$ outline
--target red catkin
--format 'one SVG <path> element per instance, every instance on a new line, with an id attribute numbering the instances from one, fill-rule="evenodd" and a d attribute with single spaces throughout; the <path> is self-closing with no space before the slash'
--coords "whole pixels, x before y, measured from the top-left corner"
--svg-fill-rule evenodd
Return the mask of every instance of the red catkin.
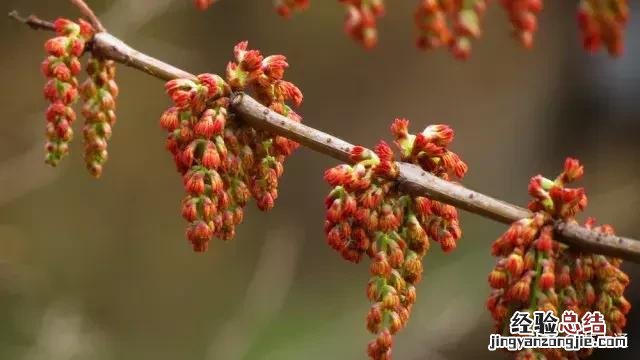
<path id="1" fill-rule="evenodd" d="M 629 278 L 620 268 L 621 260 L 601 255 L 582 253 L 561 243 L 554 239 L 553 224 L 556 220 L 575 222 L 575 215 L 584 210 L 587 202 L 583 188 L 572 189 L 565 186 L 583 177 L 584 169 L 577 160 L 570 158 L 565 160 L 564 170 L 554 181 L 538 175 L 531 179 L 528 190 L 533 199 L 528 207 L 534 212 L 534 217 L 517 221 L 492 245 L 492 254 L 498 258 L 495 268 L 489 274 L 488 281 L 492 290 L 486 304 L 495 322 L 496 331 L 504 335 L 509 335 L 508 321 L 515 311 L 551 311 L 557 318 L 565 311 L 573 311 L 580 317 L 587 312 L 598 311 L 604 314 L 608 335 L 622 333 L 626 323 L 626 315 L 631 308 L 623 293 L 629 282 Z M 560 349 L 522 350 L 515 354 L 516 359 L 534 358 L 559 359 L 585 357 L 591 353 L 583 351 L 578 354 Z M 609 235 L 613 234 L 613 227 L 606 225 L 597 226 L 594 219 L 588 219 L 585 227 Z"/>
<path id="2" fill-rule="evenodd" d="M 235 236 L 235 227 L 242 222 L 245 207 L 250 197 L 254 198 L 258 207 L 264 211 L 272 209 L 278 196 L 278 179 L 283 175 L 283 162 L 299 145 L 293 141 L 242 125 L 229 115 L 230 91 L 245 91 L 250 93 L 265 106 L 296 121 L 302 120 L 286 103 L 299 106 L 303 98 L 299 89 L 291 83 L 283 80 L 284 72 L 288 65 L 285 57 L 281 55 L 263 57 L 259 51 L 248 49 L 248 42 L 240 42 L 234 49 L 235 60 L 228 64 L 225 79 L 213 74 L 198 74 L 197 81 L 182 79 L 168 81 L 165 89 L 175 105 L 163 113 L 160 119 L 160 126 L 169 132 L 166 148 L 172 154 L 178 170 L 182 174 L 186 195 L 182 207 L 182 216 L 190 223 L 187 229 L 187 237 L 196 252 L 205 251 L 212 236 L 228 241 Z"/>
<path id="3" fill-rule="evenodd" d="M 88 23 L 82 20 L 76 23 L 66 19 L 60 18 L 55 21 L 56 37 L 50 39 L 45 42 L 45 49 L 48 55 L 41 65 L 41 70 L 44 76 L 48 79 L 44 87 L 44 96 L 50 104 L 46 112 L 46 130 L 47 142 L 45 148 L 46 152 L 45 163 L 55 167 L 69 152 L 69 144 L 73 137 L 72 125 L 76 118 L 76 114 L 72 107 L 78 97 L 78 81 L 76 77 L 81 70 L 80 57 L 84 52 L 87 41 L 93 36 L 94 30 Z"/>
<path id="4" fill-rule="evenodd" d="M 577 16 L 582 36 L 583 47 L 588 51 L 592 53 L 596 52 L 604 45 L 609 54 L 613 56 L 620 56 L 623 51 L 623 41 L 624 29 L 629 17 L 629 8 L 627 0 L 581 0 L 579 3 Z"/>
<path id="5" fill-rule="evenodd" d="M 302 11 L 306 10 L 309 6 L 311 0 L 275 0 L 274 4 L 276 12 L 281 16 L 288 18 L 295 12 Z"/>
<path id="6" fill-rule="evenodd" d="M 344 28 L 346 33 L 351 37 L 358 42 L 365 48 L 369 49 L 375 47 L 378 41 L 377 26 L 377 19 L 383 16 L 385 12 L 384 0 L 337 0 L 344 5 L 346 10 Z"/>
<path id="7" fill-rule="evenodd" d="M 513 33 L 516 39 L 520 42 L 522 46 L 529 49 L 533 47 L 533 43 L 534 33 L 537 31 L 538 25 L 537 15 L 543 10 L 543 0 L 502 0 L 501 3 L 507 13 L 508 17 L 513 29 Z"/>
<path id="8" fill-rule="evenodd" d="M 452 55 L 459 60 L 467 60 L 472 54 L 472 40 L 481 38 L 482 32 L 481 21 L 489 3 L 487 0 L 419 0 L 414 15 L 414 22 L 417 32 L 416 45 L 419 49 L 428 50 L 439 48 L 448 48 Z M 582 33 L 583 47 L 590 52 L 596 52 L 604 45 L 611 56 L 618 56 L 622 54 L 624 29 L 628 20 L 629 12 L 628 0 L 579 0 L 577 20 Z M 366 49 L 374 48 L 378 41 L 377 21 L 385 14 L 385 0 L 338 0 L 345 8 L 344 30 L 347 34 Z M 501 0 L 500 2 L 506 13 L 512 28 L 513 35 L 524 48 L 531 49 L 534 43 L 534 36 L 538 28 L 538 17 L 543 9 L 543 0 Z M 295 12 L 306 10 L 310 4 L 310 0 L 274 0 L 275 11 L 283 17 L 288 18 Z M 208 8 L 216 0 L 194 0 L 195 5 L 202 10 Z"/>
<path id="9" fill-rule="evenodd" d="M 422 259 L 428 250 L 430 239 L 438 243 L 445 252 L 452 251 L 461 235 L 456 208 L 422 197 L 414 197 L 399 193 L 393 180 L 398 176 L 391 147 L 382 141 L 372 151 L 356 145 L 350 154 L 356 165 L 340 165 L 327 170 L 324 177 L 333 188 L 325 200 L 326 210 L 325 230 L 327 243 L 347 261 L 358 262 L 366 255 L 371 261 L 370 268 L 371 278 L 368 284 L 366 293 L 372 304 L 366 319 L 367 328 L 377 337 L 366 347 L 369 357 L 376 360 L 391 359 L 392 336 L 405 326 L 416 298 L 416 284 L 421 281 L 423 268 Z M 420 165 L 425 170 L 447 180 L 463 178 L 467 168 L 457 155 L 446 148 L 453 139 L 453 130 L 445 125 L 429 125 L 423 132 L 416 135 L 408 133 L 408 120 L 396 119 L 392 125 L 391 130 L 401 154 L 400 160 Z"/>
<path id="10" fill-rule="evenodd" d="M 85 163 L 88 171 L 95 177 L 99 177 L 102 173 L 104 164 L 108 158 L 107 143 L 111 136 L 113 127 L 116 121 L 115 108 L 115 101 L 119 91 L 115 79 L 115 65 L 114 61 L 97 58 L 92 56 L 89 61 L 86 68 L 89 78 L 81 85 L 81 92 L 84 102 L 82 109 L 82 113 L 86 120 L 83 131 L 85 145 L 84 150 Z"/>

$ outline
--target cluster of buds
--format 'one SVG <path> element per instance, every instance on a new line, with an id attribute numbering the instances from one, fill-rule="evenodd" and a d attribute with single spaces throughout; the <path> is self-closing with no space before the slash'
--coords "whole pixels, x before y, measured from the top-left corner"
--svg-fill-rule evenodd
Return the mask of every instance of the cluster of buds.
<path id="1" fill-rule="evenodd" d="M 116 121 L 115 108 L 115 100 L 118 94 L 118 89 L 115 79 L 115 63 L 111 60 L 107 60 L 91 56 L 86 68 L 89 77 L 82 85 L 80 90 L 84 101 L 82 113 L 86 120 L 83 130 L 85 151 L 84 156 L 87 169 L 93 176 L 98 177 L 102 174 L 102 168 L 108 157 L 107 148 L 107 143 L 112 133 L 112 128 Z"/>
<path id="2" fill-rule="evenodd" d="M 178 170 L 182 174 L 186 195 L 182 205 L 182 216 L 190 223 L 187 229 L 187 237 L 195 251 L 205 251 L 212 236 L 228 241 L 235 236 L 235 227 L 243 220 L 243 209 L 252 195 L 261 210 L 268 210 L 272 208 L 277 197 L 278 178 L 283 174 L 283 162 L 298 145 L 290 140 L 242 125 L 229 115 L 230 95 L 235 91 L 250 91 L 264 105 L 296 121 L 302 120 L 286 103 L 290 101 L 297 106 L 302 102 L 302 94 L 295 85 L 283 80 L 284 70 L 288 65 L 284 56 L 278 55 L 263 57 L 257 50 L 247 50 L 247 42 L 241 42 L 233 49 L 237 61 L 228 63 L 226 80 L 217 75 L 202 74 L 193 79 L 178 79 L 169 81 L 166 85 L 167 92 L 174 104 L 161 117 L 161 126 L 168 131 L 167 148 L 172 154 Z"/>
<path id="3" fill-rule="evenodd" d="M 576 290 L 583 301 L 582 305 L 591 311 L 597 310 L 604 315 L 607 326 L 607 335 L 622 334 L 626 325 L 626 316 L 632 307 L 623 294 L 630 281 L 629 276 L 620 269 L 622 261 L 619 259 L 596 254 L 590 254 L 572 253 L 573 266 L 572 270 L 577 283 Z M 594 218 L 589 218 L 584 225 L 588 228 L 606 235 L 615 235 L 612 227 L 608 225 L 596 226 Z"/>
<path id="4" fill-rule="evenodd" d="M 263 57 L 257 50 L 247 50 L 247 42 L 241 42 L 233 49 L 237 61 L 228 63 L 226 71 L 227 81 L 233 91 L 247 91 L 253 94 L 256 99 L 270 109 L 296 122 L 303 120 L 287 103 L 292 103 L 296 108 L 303 102 L 303 96 L 301 92 L 293 83 L 283 80 L 285 69 L 289 66 L 284 55 L 274 55 Z M 278 179 L 283 174 L 283 164 L 286 158 L 300 145 L 284 137 L 247 127 L 239 127 L 238 137 L 245 139 L 251 145 L 255 165 L 248 168 L 249 187 L 252 195 L 256 200 L 257 206 L 264 211 L 272 209 L 277 196 Z"/>
<path id="5" fill-rule="evenodd" d="M 629 8 L 627 0 L 581 0 L 578 9 L 578 20 L 582 35 L 583 47 L 590 52 L 597 52 L 601 47 L 603 43 L 610 55 L 617 56 L 621 55 L 623 51 L 623 34 L 629 15 Z"/>
<path id="6" fill-rule="evenodd" d="M 495 268 L 489 274 L 488 281 L 492 289 L 486 305 L 495 321 L 496 331 L 509 336 L 508 322 L 515 311 L 538 311 L 551 312 L 557 317 L 568 309 L 581 316 L 587 312 L 598 310 L 605 315 L 609 334 L 620 333 L 626 324 L 626 315 L 631 307 L 622 295 L 629 281 L 628 276 L 620 270 L 620 260 L 600 255 L 580 253 L 555 239 L 553 225 L 555 221 L 575 222 L 574 216 L 585 208 L 587 199 L 582 188 L 568 188 L 564 186 L 582 177 L 584 169 L 577 160 L 569 158 L 565 161 L 564 171 L 553 181 L 539 175 L 532 178 L 529 185 L 529 192 L 533 199 L 528 207 L 535 213 L 532 217 L 514 222 L 511 226 L 492 246 L 492 254 L 498 258 Z M 535 358 L 538 354 L 551 359 L 560 359 L 574 356 L 561 349 L 527 350 L 516 354 L 517 358 Z M 613 234 L 613 229 L 606 225 L 595 227 L 595 220 L 589 219 L 586 226 L 602 233 Z M 589 354 L 580 352 L 581 357 Z"/>
<path id="7" fill-rule="evenodd" d="M 348 34 L 365 48 L 369 49 L 376 46 L 378 38 L 377 29 L 377 18 L 382 17 L 385 12 L 384 0 L 339 0 L 346 8 L 345 23 L 344 27 L 347 34 Z"/>
<path id="8" fill-rule="evenodd" d="M 480 38 L 482 33 L 481 24 L 481 19 L 486 10 L 487 0 L 473 0 L 469 1 L 457 0 L 420 0 L 414 15 L 415 24 L 418 30 L 417 47 L 425 50 L 443 47 L 448 47 L 453 55 L 459 59 L 467 59 L 471 54 L 471 40 Z"/>
<path id="9" fill-rule="evenodd" d="M 373 151 L 357 146 L 351 150 L 351 165 L 343 164 L 325 171 L 325 179 L 333 188 L 326 199 L 326 212 L 325 231 L 328 244 L 348 261 L 359 262 L 365 254 L 371 259 L 370 272 L 372 276 L 367 286 L 367 295 L 372 303 L 366 322 L 368 330 L 376 335 L 376 339 L 369 343 L 367 351 L 371 359 L 391 359 L 392 336 L 405 326 L 416 298 L 416 284 L 421 280 L 423 268 L 422 260 L 429 248 L 429 239 L 438 243 L 445 252 L 452 251 L 461 235 L 456 208 L 424 197 L 407 195 L 400 192 L 395 181 L 399 175 L 391 148 L 382 140 Z M 408 133 L 408 120 L 396 119 L 391 127 L 395 142 L 402 154 L 401 160 L 419 165 L 422 169 L 446 180 L 463 177 L 467 168 L 457 155 L 446 148 L 453 139 L 453 130 L 445 125 L 431 125 L 417 135 Z"/>
<path id="10" fill-rule="evenodd" d="M 213 4 L 216 0 L 193 0 L 194 5 L 200 10 L 205 10 Z"/>
<path id="11" fill-rule="evenodd" d="M 289 18 L 293 12 L 306 10 L 309 6 L 310 0 L 275 0 L 275 7 L 276 11 L 279 15 L 284 17 Z"/>
<path id="12" fill-rule="evenodd" d="M 48 79 L 44 88 L 44 96 L 50 103 L 46 113 L 46 133 L 47 137 L 45 162 L 50 165 L 55 166 L 69 153 L 69 143 L 73 137 L 72 124 L 77 117 L 71 106 L 75 103 L 78 97 L 78 81 L 76 77 L 82 68 L 79 58 L 84 52 L 86 43 L 93 35 L 94 31 L 90 24 L 82 20 L 77 23 L 61 18 L 54 22 L 57 36 L 46 41 L 45 48 L 48 55 L 41 65 L 41 70 L 44 76 Z"/>
<path id="13" fill-rule="evenodd" d="M 472 40 L 481 38 L 482 32 L 481 20 L 487 8 L 488 0 L 420 0 L 413 16 L 418 33 L 416 43 L 417 47 L 424 50 L 447 47 L 456 59 L 465 60 L 470 57 L 472 49 Z M 587 51 L 598 52 L 603 42 L 610 55 L 619 56 L 623 50 L 623 34 L 629 15 L 628 0 L 580 0 L 578 11 L 578 20 L 582 33 L 583 45 Z M 368 49 L 375 47 L 378 39 L 377 20 L 385 14 L 384 0 L 337 0 L 346 7 L 345 30 L 351 37 Z M 538 27 L 538 16 L 543 8 L 543 0 L 501 0 L 501 4 L 507 13 L 515 37 L 527 50 L 533 47 L 534 35 Z M 304 10 L 309 6 L 310 0 L 275 0 L 276 11 L 283 17 L 290 17 L 293 12 Z M 216 0 L 193 0 L 197 7 L 203 10 L 209 7 Z"/>
<path id="14" fill-rule="evenodd" d="M 507 13 L 509 20 L 512 25 L 514 35 L 524 48 L 531 49 L 533 46 L 534 33 L 537 31 L 538 25 L 537 15 L 543 10 L 543 0 L 502 0 L 502 5 Z"/>

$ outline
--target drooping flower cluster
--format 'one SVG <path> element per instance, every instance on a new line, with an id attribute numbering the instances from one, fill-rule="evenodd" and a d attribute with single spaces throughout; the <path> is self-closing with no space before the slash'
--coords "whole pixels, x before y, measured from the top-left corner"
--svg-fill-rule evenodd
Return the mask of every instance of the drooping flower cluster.
<path id="1" fill-rule="evenodd" d="M 346 8 L 345 23 L 344 27 L 347 34 L 363 46 L 368 49 L 375 47 L 377 43 L 378 37 L 376 23 L 377 25 L 377 19 L 383 16 L 385 12 L 384 0 L 337 0 L 342 3 Z"/>
<path id="2" fill-rule="evenodd" d="M 102 174 L 102 168 L 108 157 L 107 143 L 111 136 L 116 119 L 115 110 L 115 100 L 118 95 L 118 89 L 115 79 L 115 63 L 111 60 L 106 60 L 92 56 L 89 60 L 86 68 L 89 78 L 81 85 L 81 92 L 84 102 L 82 113 L 86 120 L 83 130 L 84 140 L 84 156 L 87 169 L 93 176 L 98 177 Z"/>
<path id="3" fill-rule="evenodd" d="M 190 223 L 187 229 L 187 237 L 195 251 L 206 251 L 210 238 L 215 237 L 227 240 L 235 236 L 235 227 L 243 220 L 243 209 L 250 197 L 254 197 L 259 208 L 266 211 L 272 208 L 277 197 L 278 178 L 283 174 L 283 162 L 299 145 L 290 140 L 242 125 L 230 115 L 229 107 L 231 91 L 250 91 L 263 105 L 297 122 L 302 119 L 286 103 L 291 102 L 298 107 L 302 101 L 302 95 L 299 89 L 291 83 L 283 80 L 284 71 L 288 66 L 285 56 L 279 55 L 264 57 L 256 50 L 247 50 L 247 42 L 240 42 L 234 49 L 236 61 L 227 65 L 226 80 L 216 75 L 203 74 L 194 79 L 180 79 L 169 81 L 166 85 L 167 92 L 174 104 L 161 116 L 161 126 L 168 131 L 167 148 L 172 154 L 178 170 L 182 174 L 186 195 L 182 205 L 182 216 Z"/>
<path id="4" fill-rule="evenodd" d="M 351 150 L 352 165 L 340 165 L 325 171 L 325 179 L 333 188 L 326 199 L 326 214 L 325 231 L 328 244 L 348 261 L 359 262 L 365 254 L 371 259 L 370 269 L 371 277 L 367 287 L 367 295 L 372 303 L 366 321 L 368 330 L 377 336 L 368 346 L 367 352 L 371 359 L 391 359 L 392 336 L 405 326 L 416 298 L 416 285 L 422 278 L 422 259 L 429 248 L 429 239 L 438 243 L 445 252 L 452 251 L 461 235 L 457 212 L 454 207 L 424 197 L 402 194 L 394 180 L 399 175 L 391 148 L 382 140 L 373 151 L 357 146 Z M 419 165 L 422 169 L 446 180 L 462 178 L 468 168 L 457 155 L 447 149 L 454 136 L 453 130 L 445 125 L 431 125 L 417 135 L 408 133 L 408 120 L 396 118 L 391 129 L 401 153 L 401 160 Z"/>
<path id="5" fill-rule="evenodd" d="M 480 38 L 482 34 L 481 20 L 488 5 L 488 0 L 419 0 L 414 15 L 414 22 L 417 29 L 416 47 L 425 50 L 446 47 L 458 59 L 464 60 L 470 57 L 472 48 L 471 40 Z M 580 0 L 578 8 L 578 18 L 585 49 L 594 53 L 604 44 L 611 55 L 618 56 L 623 52 L 623 32 L 629 16 L 628 0 Z M 346 7 L 345 30 L 351 37 L 368 49 L 376 46 L 378 38 L 377 20 L 385 14 L 384 0 L 337 0 Z M 538 16 L 543 8 L 543 0 L 501 0 L 501 4 L 507 13 L 515 38 L 527 49 L 533 48 L 534 35 L 538 27 Z M 293 12 L 307 9 L 311 0 L 274 0 L 276 11 L 284 17 L 289 17 Z M 203 10 L 212 4 L 215 0 L 194 0 L 197 6 Z"/>
<path id="6" fill-rule="evenodd" d="M 292 13 L 298 11 L 302 11 L 308 8 L 310 0 L 275 0 L 275 8 L 278 14 L 286 18 L 290 17 Z"/>
<path id="7" fill-rule="evenodd" d="M 72 123 L 77 119 L 72 106 L 78 99 L 78 81 L 76 77 L 81 70 L 80 56 L 84 53 L 86 43 L 93 35 L 93 29 L 87 22 L 80 20 L 78 24 L 69 20 L 60 18 L 54 22 L 57 36 L 46 41 L 45 48 L 48 55 L 41 65 L 41 70 L 44 76 L 48 79 L 44 88 L 44 96 L 50 103 L 46 113 L 46 133 L 47 137 L 45 162 L 50 165 L 55 166 L 69 153 L 69 143 L 73 137 Z"/>
<path id="8" fill-rule="evenodd" d="M 595 254 L 585 254 L 568 247 L 556 240 L 553 228 L 554 221 L 575 222 L 574 217 L 586 207 L 587 199 L 583 188 L 567 188 L 567 184 L 579 179 L 583 174 L 583 168 L 577 160 L 569 158 L 565 161 L 564 171 L 554 181 L 538 175 L 532 178 L 529 187 L 529 193 L 534 198 L 528 206 L 535 213 L 532 218 L 516 221 L 492 246 L 492 254 L 499 258 L 488 278 L 492 291 L 487 301 L 487 307 L 495 321 L 496 331 L 504 335 L 510 334 L 509 321 L 515 311 L 551 311 L 557 318 L 566 310 L 572 311 L 579 317 L 590 311 L 600 311 L 605 317 L 608 334 L 621 333 L 626 323 L 626 315 L 631 307 L 622 294 L 629 281 L 628 277 L 620 268 L 621 260 Z M 541 355 L 549 359 L 561 359 L 577 355 L 583 357 L 589 353 L 570 354 L 560 349 L 524 350 L 516 354 L 516 358 L 529 359 Z M 595 220 L 589 219 L 585 226 L 606 234 L 613 234 L 613 229 L 609 225 L 595 226 Z"/>
<path id="9" fill-rule="evenodd" d="M 193 0 L 194 5 L 199 9 L 201 10 L 205 10 L 215 2 L 217 0 Z"/>
<path id="10" fill-rule="evenodd" d="M 471 40 L 480 38 L 482 33 L 481 20 L 487 6 L 486 0 L 474 0 L 470 1 L 454 0 L 439 1 L 435 0 L 420 0 L 414 16 L 416 26 L 418 31 L 417 44 L 418 48 L 426 50 L 444 47 L 448 47 L 453 55 L 459 59 L 467 59 L 471 54 Z"/>
<path id="11" fill-rule="evenodd" d="M 623 294 L 630 281 L 629 276 L 620 269 L 622 261 L 616 258 L 595 254 L 588 254 L 572 253 L 572 269 L 578 282 L 576 288 L 577 294 L 582 294 L 581 298 L 586 299 L 591 311 L 596 310 L 605 315 L 605 319 L 607 323 L 607 335 L 622 334 L 627 322 L 626 316 L 632 307 Z M 586 227 L 607 235 L 614 235 L 614 229 L 609 225 L 596 226 L 594 218 L 589 218 L 585 224 Z"/>
<path id="12" fill-rule="evenodd" d="M 627 0 L 581 0 L 578 9 L 578 20 L 582 35 L 583 46 L 588 51 L 593 53 L 598 51 L 604 43 L 609 55 L 618 56 L 623 53 L 624 29 L 629 17 L 629 8 Z"/>
<path id="13" fill-rule="evenodd" d="M 529 49 L 533 47 L 534 33 L 537 31 L 538 25 L 537 15 L 543 10 L 543 0 L 502 0 L 502 5 L 506 11 L 510 22 L 513 28 L 513 32 L 515 37 L 524 47 Z"/>

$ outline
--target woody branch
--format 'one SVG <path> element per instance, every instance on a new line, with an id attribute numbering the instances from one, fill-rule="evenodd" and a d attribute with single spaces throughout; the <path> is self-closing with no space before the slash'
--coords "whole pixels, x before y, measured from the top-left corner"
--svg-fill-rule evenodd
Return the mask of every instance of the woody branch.
<path id="1" fill-rule="evenodd" d="M 532 215 L 529 210 L 469 189 L 461 185 L 443 180 L 428 173 L 413 164 L 398 162 L 399 174 L 397 180 L 402 190 L 410 194 L 424 196 L 440 201 L 499 222 L 507 224 Z M 263 129 L 295 141 L 306 147 L 344 162 L 352 162 L 349 155 L 353 145 L 339 138 L 303 124 L 295 122 L 265 107 L 246 94 L 234 94 L 232 101 L 233 110 L 240 119 L 253 127 Z M 81 0 L 71 0 L 100 31 L 93 39 L 90 50 L 94 55 L 115 61 L 166 81 L 179 78 L 195 79 L 195 75 L 138 51 L 107 32 L 88 6 Z M 575 223 L 567 223 L 559 221 L 555 225 L 555 230 L 562 242 L 582 250 L 617 257 L 640 264 L 640 241 L 625 237 L 605 235 L 585 228 Z M 16 11 L 12 11 L 8 16 L 37 30 L 54 30 L 54 25 L 33 15 L 23 18 Z"/>

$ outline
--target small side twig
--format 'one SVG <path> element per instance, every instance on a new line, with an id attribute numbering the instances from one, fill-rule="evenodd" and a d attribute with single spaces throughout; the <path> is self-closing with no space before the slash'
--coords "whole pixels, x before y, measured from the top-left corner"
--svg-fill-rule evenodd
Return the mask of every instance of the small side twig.
<path id="1" fill-rule="evenodd" d="M 27 17 L 23 17 L 15 10 L 8 13 L 8 17 L 13 19 L 19 22 L 27 25 L 31 28 L 35 30 L 40 30 L 55 31 L 55 27 L 53 23 L 48 21 L 43 20 L 34 15 L 31 15 Z"/>
<path id="2" fill-rule="evenodd" d="M 99 19 L 85 1 L 81 0 L 70 0 L 71 3 L 79 9 L 83 16 L 87 18 L 98 32 L 106 32 L 106 28 L 104 27 Z"/>

